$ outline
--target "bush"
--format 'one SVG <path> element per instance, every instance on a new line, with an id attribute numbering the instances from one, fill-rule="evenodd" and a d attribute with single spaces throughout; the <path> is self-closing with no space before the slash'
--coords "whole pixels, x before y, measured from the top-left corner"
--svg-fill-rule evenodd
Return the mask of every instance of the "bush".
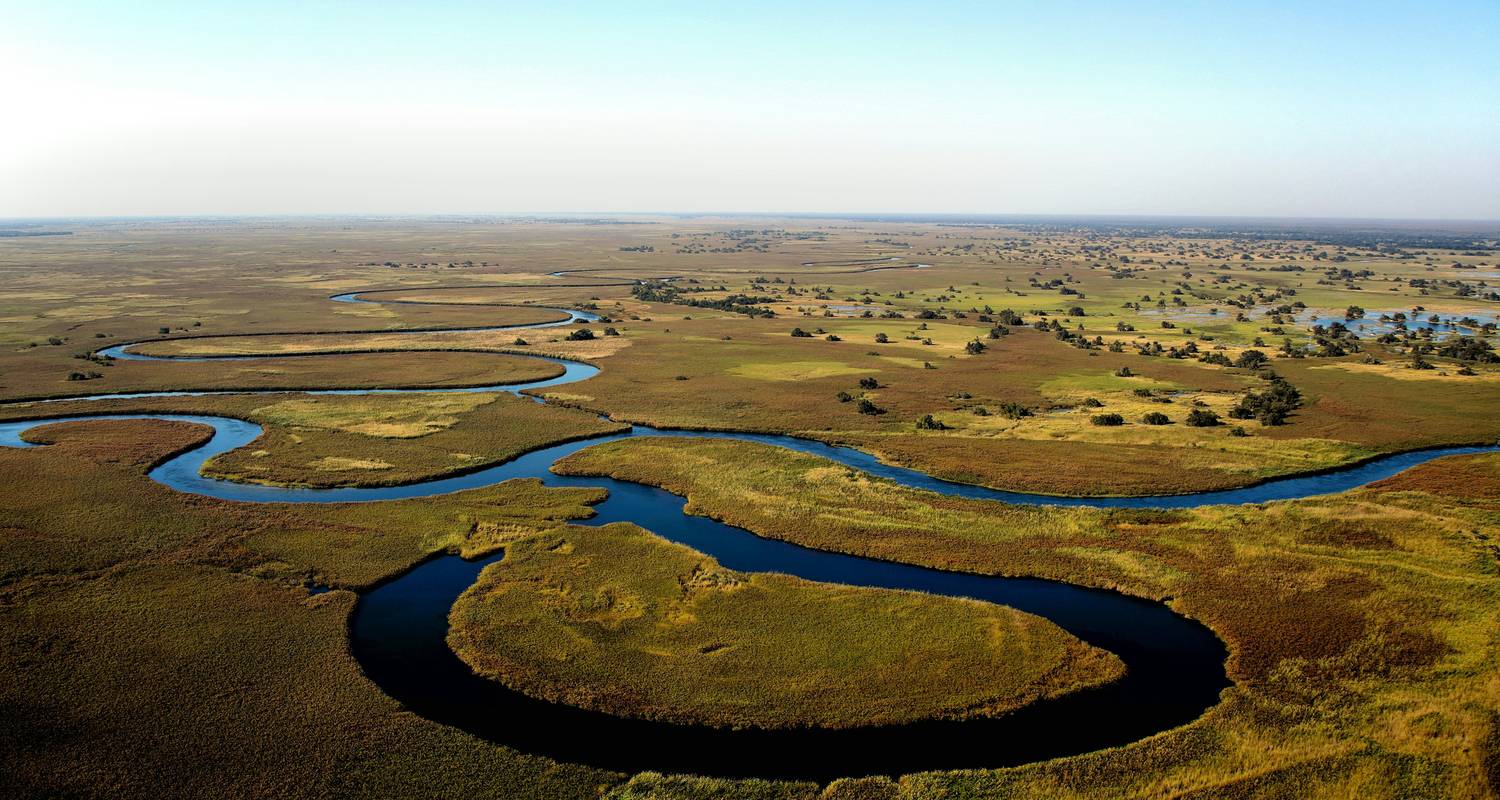
<path id="1" fill-rule="evenodd" d="M 1154 426 L 1167 425 L 1171 422 L 1168 416 L 1160 412 L 1150 412 L 1143 416 L 1142 421 L 1145 424 Z"/>
<path id="2" fill-rule="evenodd" d="M 1133 377 L 1134 375 L 1133 371 L 1127 366 L 1121 367 L 1114 372 L 1115 377 Z"/>
<path id="3" fill-rule="evenodd" d="M 931 414 L 925 414 L 915 423 L 918 430 L 946 430 L 948 426 L 941 422 L 934 419 Z"/>
<path id="4" fill-rule="evenodd" d="M 838 335 L 834 334 L 828 334 L 825 339 L 830 342 L 839 342 L 843 340 Z"/>
<path id="5" fill-rule="evenodd" d="M 591 329 L 585 328 L 579 328 L 569 333 L 565 338 L 569 341 L 581 341 L 592 340 L 596 338 L 594 333 Z"/>
<path id="6" fill-rule="evenodd" d="M 877 333 L 874 338 L 874 342 L 882 344 L 889 343 L 889 337 L 884 333 Z"/>
<path id="7" fill-rule="evenodd" d="M 1084 400 L 1082 404 L 1084 407 L 1091 408 L 1098 408 L 1103 407 L 1103 403 L 1097 399 L 1091 397 Z"/>
<path id="8" fill-rule="evenodd" d="M 524 338 L 518 337 L 513 341 L 513 346 L 526 346 L 529 344 Z"/>
<path id="9" fill-rule="evenodd" d="M 873 415 L 883 414 L 884 410 L 880 408 L 867 398 L 861 398 L 857 405 L 858 412 L 862 414 Z"/>
<path id="10" fill-rule="evenodd" d="M 1030 409 L 1017 403 L 1007 401 L 1000 404 L 998 410 L 1001 415 L 1009 419 L 1019 419 L 1023 417 L 1031 416 L 1032 413 Z"/>
<path id="11" fill-rule="evenodd" d="M 795 327 L 791 332 L 791 336 L 795 338 L 812 338 L 812 334 L 805 331 L 799 327 Z"/>
<path id="12" fill-rule="evenodd" d="M 616 328 L 612 327 L 606 327 L 602 333 L 606 336 L 619 336 L 620 334 Z"/>
<path id="13" fill-rule="evenodd" d="M 1096 426 L 1119 426 L 1124 424 L 1124 420 L 1122 416 L 1116 413 L 1109 413 L 1092 416 L 1091 423 Z"/>
<path id="14" fill-rule="evenodd" d="M 879 385 L 877 379 L 873 377 L 862 377 L 859 381 L 859 385 L 862 389 L 871 390 L 879 388 Z"/>
<path id="15" fill-rule="evenodd" d="M 1185 420 L 1185 424 L 1191 427 L 1211 427 L 1220 425 L 1220 419 L 1216 413 L 1210 410 L 1204 409 L 1192 409 Z"/>
<path id="16" fill-rule="evenodd" d="M 848 392 L 840 391 L 835 396 L 838 401 L 842 403 L 846 403 L 852 401 L 853 397 Z"/>
<path id="17" fill-rule="evenodd" d="M 983 353 L 987 348 L 985 344 L 977 339 L 967 342 L 965 349 L 966 353 L 970 355 L 977 355 Z"/>

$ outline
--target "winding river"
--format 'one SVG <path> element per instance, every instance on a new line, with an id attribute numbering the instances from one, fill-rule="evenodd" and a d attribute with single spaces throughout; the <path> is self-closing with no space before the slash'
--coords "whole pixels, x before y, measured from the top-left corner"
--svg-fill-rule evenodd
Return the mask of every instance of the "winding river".
<path id="1" fill-rule="evenodd" d="M 773 571 L 811 580 L 879 588 L 914 590 L 999 603 L 1047 618 L 1084 641 L 1117 654 L 1128 668 L 1124 679 L 1028 706 L 1001 717 L 843 730 L 723 730 L 628 719 L 531 698 L 476 675 L 446 646 L 447 615 L 459 595 L 502 553 L 474 562 L 441 555 L 363 594 L 350 623 L 351 651 L 371 680 L 410 711 L 520 751 L 622 771 L 653 770 L 711 775 L 817 779 L 938 769 L 999 767 L 1121 745 L 1194 720 L 1214 704 L 1227 685 L 1224 646 L 1207 628 L 1156 603 L 1054 581 L 954 573 L 815 550 L 757 536 L 743 529 L 683 513 L 684 499 L 660 489 L 608 478 L 557 476 L 548 469 L 556 460 L 587 446 L 622 438 L 669 435 L 756 441 L 817 455 L 907 486 L 950 495 L 1012 503 L 1104 507 L 1186 507 L 1227 503 L 1255 503 L 1349 490 L 1440 456 L 1487 451 L 1495 447 L 1457 447 L 1395 454 L 1329 473 L 1281 479 L 1235 490 L 1159 497 L 1081 498 L 1023 494 L 954 483 L 883 463 L 861 451 L 781 435 L 672 431 L 648 427 L 535 450 L 511 461 L 467 474 L 390 487 L 313 489 L 237 483 L 204 477 L 200 469 L 209 458 L 253 442 L 263 431 L 256 423 L 216 415 L 130 414 L 69 416 L 0 423 L 0 446 L 29 447 L 20 434 L 39 425 L 85 419 L 163 419 L 198 423 L 214 429 L 209 441 L 164 462 L 149 472 L 150 478 L 180 491 L 240 502 L 371 502 L 440 495 L 518 478 L 540 478 L 546 485 L 600 487 L 609 491 L 585 525 L 630 522 L 713 557 L 726 567 L 746 572 Z M 560 365 L 562 375 L 529 383 L 449 389 L 321 390 L 313 395 L 448 391 L 517 393 L 585 380 L 598 372 L 596 366 L 532 355 Z M 453 331 L 541 328 L 599 319 L 586 312 L 558 309 L 568 317 L 555 322 L 443 329 Z M 265 390 L 257 392 L 145 392 L 63 400 L 286 392 Z M 149 360 L 124 343 L 99 352 L 124 360 Z M 339 302 L 422 302 L 365 299 L 357 292 L 332 296 Z M 281 356 L 179 357 L 193 361 Z"/>

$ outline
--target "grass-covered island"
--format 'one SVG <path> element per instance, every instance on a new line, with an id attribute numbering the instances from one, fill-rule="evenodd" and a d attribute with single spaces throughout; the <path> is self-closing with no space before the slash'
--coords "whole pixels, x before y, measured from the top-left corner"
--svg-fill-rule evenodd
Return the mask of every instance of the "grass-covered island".
<path id="1" fill-rule="evenodd" d="M 595 528 L 569 527 L 508 544 L 504 560 L 489 567 L 452 609 L 449 645 L 478 672 L 534 696 L 622 715 L 723 727 L 845 727 L 1002 713 L 1038 699 L 1109 681 L 1124 671 L 1117 657 L 1083 643 L 1046 620 L 1001 606 L 919 593 L 823 584 L 777 574 L 741 574 L 721 567 L 715 560 L 626 523 Z"/>

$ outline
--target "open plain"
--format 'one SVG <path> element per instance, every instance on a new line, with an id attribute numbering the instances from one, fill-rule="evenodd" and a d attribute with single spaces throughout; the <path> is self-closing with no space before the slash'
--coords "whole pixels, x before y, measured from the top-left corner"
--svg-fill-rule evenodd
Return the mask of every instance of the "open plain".
<path id="1" fill-rule="evenodd" d="M 594 217 L 264 218 L 60 221 L 0 242 L 0 723 L 0 771 L 14 796 L 712 798 L 1496 797 L 1500 784 L 1500 230 L 1471 226 L 1369 228 L 1214 221 L 645 216 Z M 441 708 L 443 681 L 412 658 L 397 680 L 375 666 L 420 633 L 449 647 L 434 657 L 529 709 L 502 732 Z M 379 591 L 451 597 L 426 617 L 384 622 L 381 642 L 362 636 Z M 1038 725 L 1034 754 L 1012 730 L 986 752 L 936 753 L 940 743 L 1012 719 Z M 698 737 L 749 744 L 711 757 L 652 758 L 645 743 Z M 1153 717 L 1137 687 L 1182 685 L 1181 705 Z M 850 755 L 856 741 L 906 752 L 883 769 Z M 622 718 L 637 743 L 558 721 Z M 769 758 L 785 741 L 811 742 L 798 761 Z"/>

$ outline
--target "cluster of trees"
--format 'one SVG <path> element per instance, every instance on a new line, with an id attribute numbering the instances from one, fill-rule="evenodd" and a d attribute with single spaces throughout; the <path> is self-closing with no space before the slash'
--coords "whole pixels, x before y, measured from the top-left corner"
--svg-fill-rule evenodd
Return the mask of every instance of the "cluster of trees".
<path id="1" fill-rule="evenodd" d="M 1228 413 L 1231 418 L 1245 420 L 1254 419 L 1265 425 L 1283 425 L 1291 412 L 1302 405 L 1302 398 L 1300 392 L 1288 382 L 1278 376 L 1271 376 L 1268 388 L 1260 392 L 1250 392 L 1237 403 Z"/>
<path id="2" fill-rule="evenodd" d="M 684 291 L 678 287 L 659 281 L 640 283 L 632 288 L 632 295 L 645 302 L 659 302 L 720 310 L 756 317 L 775 317 L 775 312 L 761 305 L 776 302 L 774 297 L 739 294 L 732 294 L 720 299 L 707 299 L 687 297 Z"/>

